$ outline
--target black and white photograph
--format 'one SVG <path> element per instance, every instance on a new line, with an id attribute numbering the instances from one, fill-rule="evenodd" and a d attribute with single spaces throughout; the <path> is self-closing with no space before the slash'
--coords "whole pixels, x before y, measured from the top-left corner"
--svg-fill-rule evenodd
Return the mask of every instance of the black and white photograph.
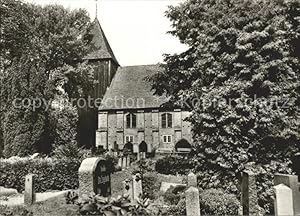
<path id="1" fill-rule="evenodd" d="M 300 216 L 300 0 L 0 0 L 0 216 L 213 216 L 217 215 L 236 216 Z"/>

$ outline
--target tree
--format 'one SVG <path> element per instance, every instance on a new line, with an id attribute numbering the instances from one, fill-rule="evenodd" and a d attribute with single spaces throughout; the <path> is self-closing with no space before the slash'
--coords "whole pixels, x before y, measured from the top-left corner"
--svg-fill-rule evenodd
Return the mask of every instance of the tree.
<path id="1" fill-rule="evenodd" d="M 50 153 L 53 143 L 62 143 L 56 139 L 58 128 L 64 129 L 61 133 L 71 133 L 72 143 L 76 143 L 76 134 L 71 127 L 75 127 L 73 120 L 61 115 L 69 116 L 68 112 L 57 115 L 57 110 L 53 109 L 52 104 L 62 93 L 66 93 L 68 100 L 84 96 L 90 91 L 92 76 L 92 69 L 81 60 L 87 51 L 87 45 L 90 39 L 86 32 L 90 24 L 90 20 L 85 10 L 69 11 L 58 5 L 51 5 L 42 7 L 17 1 L 5 0 L 1 6 L 1 57 L 1 102 L 0 106 L 1 130 L 0 134 L 3 134 L 4 152 L 6 156 L 19 155 L 24 156 L 36 151 L 44 153 Z M 22 101 L 26 100 L 31 102 L 42 101 L 42 105 L 35 109 L 31 106 L 15 107 L 14 100 Z M 63 123 L 69 127 L 62 127 Z M 54 116 L 60 119 L 53 120 Z"/>
<path id="2" fill-rule="evenodd" d="M 189 0 L 179 6 L 171 7 L 167 13 L 167 17 L 171 20 L 174 30 L 169 32 L 179 38 L 181 42 L 189 46 L 188 50 L 180 54 L 170 55 L 165 56 L 164 70 L 150 79 L 157 94 L 166 93 L 171 96 L 171 101 L 191 110 L 192 114 L 188 120 L 192 122 L 194 137 L 198 150 L 199 166 L 197 170 L 202 172 L 201 187 L 214 187 L 223 185 L 228 190 L 238 192 L 235 184 L 240 172 L 246 168 L 248 163 L 253 163 L 259 167 L 260 173 L 289 172 L 288 166 L 294 153 L 299 151 L 300 129 L 300 115 L 299 111 L 300 100 L 299 57 L 300 35 L 299 27 L 300 7 L 299 1 L 289 0 L 268 1 L 204 0 Z M 266 195 L 260 193 L 261 203 L 268 211 L 268 206 L 261 195 Z M 267 190 L 265 186 L 270 181 L 260 185 L 260 190 Z"/>

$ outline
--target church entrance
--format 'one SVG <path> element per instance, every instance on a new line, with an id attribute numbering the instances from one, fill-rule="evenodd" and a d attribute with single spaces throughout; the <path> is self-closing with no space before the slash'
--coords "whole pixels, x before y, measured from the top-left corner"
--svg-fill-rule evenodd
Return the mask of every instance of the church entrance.
<path id="1" fill-rule="evenodd" d="M 142 141 L 139 145 L 139 152 L 146 152 L 147 154 L 148 150 L 148 147 L 146 142 L 144 141 Z"/>

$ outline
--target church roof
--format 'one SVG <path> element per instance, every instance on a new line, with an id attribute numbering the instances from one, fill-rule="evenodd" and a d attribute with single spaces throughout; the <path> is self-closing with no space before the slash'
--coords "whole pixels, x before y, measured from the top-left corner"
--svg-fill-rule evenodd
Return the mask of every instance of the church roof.
<path id="1" fill-rule="evenodd" d="M 134 109 L 158 108 L 165 103 L 168 102 L 168 98 L 165 96 L 160 96 L 154 95 L 151 89 L 151 83 L 146 80 L 147 77 L 153 75 L 161 70 L 158 65 L 139 65 L 137 66 L 133 66 L 119 67 L 114 77 L 110 86 L 107 90 L 105 94 L 100 107 L 99 110 L 111 110 Z"/>
<path id="2" fill-rule="evenodd" d="M 89 50 L 88 54 L 84 59 L 92 60 L 99 59 L 112 59 L 118 66 L 119 64 L 110 46 L 102 28 L 97 18 L 96 18 L 92 24 L 91 28 L 89 33 L 92 35 L 92 39 L 89 45 Z"/>

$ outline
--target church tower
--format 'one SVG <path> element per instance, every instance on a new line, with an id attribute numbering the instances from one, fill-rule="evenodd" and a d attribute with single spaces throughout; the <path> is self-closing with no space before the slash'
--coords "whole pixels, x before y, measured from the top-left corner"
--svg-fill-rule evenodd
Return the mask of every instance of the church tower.
<path id="1" fill-rule="evenodd" d="M 110 46 L 102 28 L 97 17 L 96 17 L 91 26 L 89 33 L 91 37 L 91 41 L 88 48 L 88 53 L 84 59 L 86 61 L 93 67 L 94 73 L 94 77 L 93 90 L 90 94 L 94 101 L 97 99 L 102 99 L 114 76 L 119 66 L 119 64 Z M 91 108 L 87 107 L 86 109 L 81 109 L 79 116 L 79 141 L 81 146 L 91 147 L 95 146 L 95 132 L 98 127 L 98 108 L 96 107 Z"/>

